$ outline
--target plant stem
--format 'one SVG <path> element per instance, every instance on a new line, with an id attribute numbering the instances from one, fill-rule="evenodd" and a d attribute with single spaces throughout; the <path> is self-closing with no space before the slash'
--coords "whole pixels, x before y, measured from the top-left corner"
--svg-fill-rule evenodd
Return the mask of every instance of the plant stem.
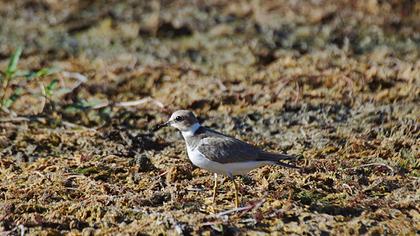
<path id="1" fill-rule="evenodd" d="M 23 50 L 23 47 L 21 46 L 20 45 L 12 55 L 9 62 L 8 67 L 7 67 L 2 85 L 2 92 L 0 96 L 0 107 L 3 107 L 5 101 L 7 89 L 8 89 L 10 80 L 12 79 L 17 69 L 18 62 L 20 57 Z"/>

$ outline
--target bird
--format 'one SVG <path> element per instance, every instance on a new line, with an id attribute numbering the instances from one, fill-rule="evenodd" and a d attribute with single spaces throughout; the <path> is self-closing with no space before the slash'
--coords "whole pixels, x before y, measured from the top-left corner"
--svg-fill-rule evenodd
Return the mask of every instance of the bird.
<path id="1" fill-rule="evenodd" d="M 214 174 L 213 198 L 213 203 L 216 202 L 218 183 L 217 179 L 219 174 L 226 176 L 233 181 L 235 192 L 235 207 L 239 208 L 238 185 L 235 180 L 235 176 L 244 175 L 256 168 L 266 165 L 276 165 L 291 168 L 298 168 L 297 166 L 283 162 L 286 160 L 292 161 L 296 158 L 290 155 L 268 152 L 263 150 L 255 146 L 230 136 L 221 133 L 201 125 L 192 111 L 188 110 L 178 110 L 173 112 L 168 121 L 156 126 L 155 131 L 168 126 L 174 127 L 180 131 L 185 141 L 188 156 L 193 165 L 211 172 Z"/>

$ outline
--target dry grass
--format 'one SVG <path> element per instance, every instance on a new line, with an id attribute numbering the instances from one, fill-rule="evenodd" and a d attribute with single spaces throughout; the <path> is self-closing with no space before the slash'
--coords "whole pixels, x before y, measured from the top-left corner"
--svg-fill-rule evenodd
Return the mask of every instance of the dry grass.
<path id="1" fill-rule="evenodd" d="M 19 86 L 26 90 L 8 110 L 1 111 L 0 128 L 0 232 L 15 235 L 25 232 L 32 234 L 158 234 L 251 234 L 264 233 L 326 235 L 394 234 L 413 235 L 420 233 L 419 185 L 420 167 L 420 101 L 419 24 L 420 4 L 414 1 L 304 1 L 294 4 L 288 1 L 218 1 L 212 4 L 194 4 L 182 1 L 164 2 L 112 1 L 106 4 L 96 1 L 86 4 L 81 1 L 0 1 L 0 70 L 5 71 L 10 57 L 17 45 L 24 43 L 25 47 L 17 68 L 21 72 L 55 68 L 53 72 L 28 80 L 28 73 L 11 80 L 6 92 L 7 97 Z M 211 204 L 211 174 L 192 166 L 187 158 L 183 142 L 177 131 L 166 129 L 153 134 L 149 131 L 177 108 L 192 109 L 206 125 L 270 150 L 292 154 L 299 158 L 300 171 L 268 166 L 256 170 L 242 179 L 240 192 L 244 208 L 233 210 L 233 186 L 228 182 L 221 186 L 216 206 Z M 47 96 L 41 94 L 52 81 L 58 81 L 56 88 Z"/>

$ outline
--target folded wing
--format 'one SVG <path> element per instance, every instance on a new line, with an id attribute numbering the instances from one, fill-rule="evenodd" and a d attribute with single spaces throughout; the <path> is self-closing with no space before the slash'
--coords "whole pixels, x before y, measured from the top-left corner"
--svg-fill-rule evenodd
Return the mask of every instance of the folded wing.
<path id="1" fill-rule="evenodd" d="M 259 149 L 253 146 L 241 141 L 234 138 L 223 136 L 222 137 L 216 136 L 211 136 L 202 139 L 197 147 L 200 152 L 209 159 L 216 162 L 223 163 L 242 162 L 253 161 L 257 161 L 260 151 Z"/>
<path id="2" fill-rule="evenodd" d="M 282 162 L 280 161 L 284 160 L 294 160 L 295 158 L 289 155 L 266 152 L 254 146 L 239 140 L 232 137 L 222 136 L 210 136 L 202 139 L 197 147 L 200 152 L 207 158 L 213 161 L 221 163 L 245 162 L 252 161 L 265 161 L 272 162 L 274 164 L 292 168 L 296 166 Z"/>

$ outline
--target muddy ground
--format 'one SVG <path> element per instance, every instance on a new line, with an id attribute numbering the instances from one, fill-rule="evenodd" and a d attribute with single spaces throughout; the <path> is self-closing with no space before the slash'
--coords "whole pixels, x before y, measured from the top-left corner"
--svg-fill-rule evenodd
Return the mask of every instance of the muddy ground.
<path id="1" fill-rule="evenodd" d="M 31 0 L 11 1 L 1 0 L 0 5 L 0 57 L 2 108 L 0 115 L 0 228 L 1 235 L 112 234 L 226 234 L 363 235 L 415 235 L 420 233 L 420 2 L 407 0 L 369 1 L 346 0 L 330 1 L 198 1 L 85 1 Z M 241 178 L 240 196 L 245 209 L 235 212 L 226 212 L 234 207 L 232 185 L 228 180 L 221 186 L 216 205 L 211 203 L 212 174 L 193 166 L 188 159 L 182 138 L 177 131 L 169 129 L 151 132 L 155 125 L 166 120 L 171 112 L 180 108 L 193 110 L 205 125 L 267 149 L 296 156 L 300 171 L 271 166 L 262 167 Z M 23 50 L 15 72 L 8 62 L 20 45 Z M 122 102 L 138 101 L 136 106 Z M 5 79 L 8 75 L 11 79 L 6 87 Z"/>

